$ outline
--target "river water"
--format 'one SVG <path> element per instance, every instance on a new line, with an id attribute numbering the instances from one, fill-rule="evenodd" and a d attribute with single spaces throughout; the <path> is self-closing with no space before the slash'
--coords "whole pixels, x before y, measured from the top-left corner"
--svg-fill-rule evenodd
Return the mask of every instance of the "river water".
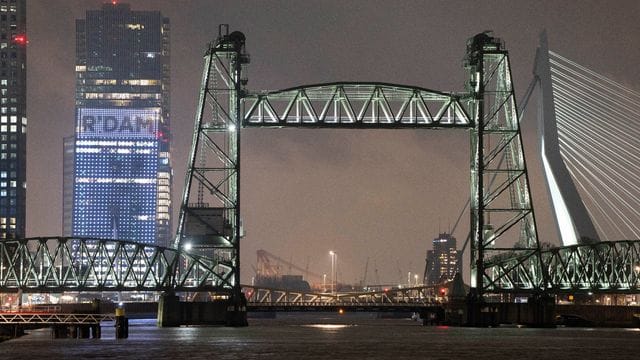
<path id="1" fill-rule="evenodd" d="M 536 329 L 512 327 L 490 328 L 422 327 L 420 323 L 403 319 L 377 319 L 374 314 L 278 314 L 278 319 L 250 319 L 250 326 L 245 328 L 201 327 L 157 328 L 154 320 L 131 320 L 129 338 L 116 340 L 112 323 L 103 323 L 102 339 L 51 339 L 49 329 L 36 330 L 21 338 L 0 343 L 1 359 L 82 359 L 86 358 L 109 359 L 373 359 L 542 359 L 640 359 L 640 329 L 600 329 L 574 328 Z"/>

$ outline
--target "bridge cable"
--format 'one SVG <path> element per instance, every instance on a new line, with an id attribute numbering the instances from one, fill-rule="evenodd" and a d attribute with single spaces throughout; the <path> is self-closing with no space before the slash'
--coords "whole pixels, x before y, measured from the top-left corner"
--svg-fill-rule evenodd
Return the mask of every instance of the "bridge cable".
<path id="1" fill-rule="evenodd" d="M 640 147 L 637 140 L 640 136 L 640 129 L 637 120 L 640 115 L 640 93 L 603 76 L 553 52 L 549 52 L 559 145 L 562 158 L 579 190 L 580 195 L 594 224 L 603 237 L 640 238 L 640 207 L 640 190 L 631 184 L 637 184 L 637 175 L 640 170 Z"/>

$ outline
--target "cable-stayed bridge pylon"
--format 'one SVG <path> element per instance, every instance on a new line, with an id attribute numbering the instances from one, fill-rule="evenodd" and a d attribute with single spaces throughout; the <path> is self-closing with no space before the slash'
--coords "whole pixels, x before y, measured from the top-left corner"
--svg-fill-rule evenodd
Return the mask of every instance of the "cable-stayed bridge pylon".
<path id="1" fill-rule="evenodd" d="M 541 130 L 540 138 L 545 174 L 562 244 L 593 243 L 601 240 L 619 240 L 640 239 L 640 190 L 638 176 L 640 169 L 639 141 L 640 93 L 618 83 L 548 49 L 546 37 L 543 33 L 536 59 L 534 74 L 539 81 L 540 97 L 539 126 Z"/>

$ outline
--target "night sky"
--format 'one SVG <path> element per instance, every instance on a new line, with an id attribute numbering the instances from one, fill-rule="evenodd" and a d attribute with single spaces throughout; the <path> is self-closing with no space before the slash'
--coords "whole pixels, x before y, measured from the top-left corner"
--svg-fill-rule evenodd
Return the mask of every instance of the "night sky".
<path id="1" fill-rule="evenodd" d="M 245 33 L 247 51 L 250 55 L 249 90 L 273 90 L 307 84 L 342 81 L 372 81 L 412 85 L 443 91 L 462 91 L 467 74 L 462 65 L 467 38 L 488 29 L 505 41 L 510 54 L 517 100 L 521 99 L 532 78 L 532 66 L 540 31 L 547 29 L 551 50 L 639 91 L 640 87 L 640 1 L 226 1 L 130 0 L 132 10 L 160 10 L 171 22 L 171 123 L 173 136 L 174 206 L 178 211 L 202 69 L 202 56 L 208 42 L 216 38 L 220 22 Z M 406 282 L 408 272 L 423 273 L 425 253 L 437 233 L 449 230 L 469 195 L 469 136 L 467 131 L 247 129 L 243 131 L 242 154 L 242 214 L 247 235 L 242 241 L 242 282 L 250 282 L 256 249 L 265 249 L 317 273 L 330 273 L 329 249 L 337 252 L 340 281 L 357 282 L 362 276 L 369 257 L 368 282 Z M 86 9 L 100 9 L 102 0 L 28 0 L 28 150 L 27 236 L 61 235 L 62 218 L 62 137 L 73 134 L 74 112 L 75 19 L 84 17 Z M 532 98 L 523 122 L 524 142 L 540 240 L 558 244 L 543 183 L 537 154 L 535 114 L 536 98 Z M 454 233 L 461 247 L 470 225 L 467 213 Z M 469 267 L 465 256 L 465 274 Z"/>

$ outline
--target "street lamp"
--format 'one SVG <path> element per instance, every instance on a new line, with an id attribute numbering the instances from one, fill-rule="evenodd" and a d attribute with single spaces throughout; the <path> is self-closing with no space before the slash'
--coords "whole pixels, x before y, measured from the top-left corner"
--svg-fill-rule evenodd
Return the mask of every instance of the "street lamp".
<path id="1" fill-rule="evenodd" d="M 329 253 L 331 257 L 331 292 L 334 293 L 337 291 L 337 253 L 331 250 Z"/>
<path id="2" fill-rule="evenodd" d="M 418 274 L 415 274 L 414 276 L 415 282 L 415 286 L 418 286 L 418 278 L 419 278 Z"/>
<path id="3" fill-rule="evenodd" d="M 323 274 L 323 292 L 326 292 L 327 290 L 326 286 L 326 282 L 327 274 Z"/>

